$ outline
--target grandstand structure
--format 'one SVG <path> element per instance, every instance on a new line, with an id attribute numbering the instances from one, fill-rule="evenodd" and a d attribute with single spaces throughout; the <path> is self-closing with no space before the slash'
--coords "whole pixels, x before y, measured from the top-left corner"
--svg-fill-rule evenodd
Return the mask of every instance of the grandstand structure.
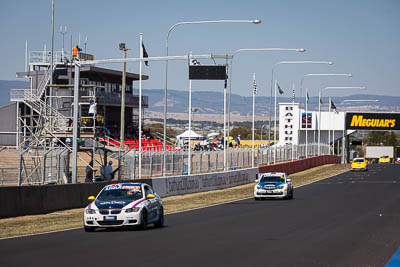
<path id="1" fill-rule="evenodd" d="M 18 168 L 18 185 L 70 182 L 70 158 L 73 133 L 72 128 L 74 104 L 74 59 L 87 60 L 95 59 L 93 55 L 80 53 L 76 56 L 71 56 L 62 51 L 53 53 L 53 61 L 49 51 L 30 51 L 29 56 L 29 67 L 28 71 L 16 73 L 18 78 L 29 78 L 29 89 L 12 89 L 10 93 L 10 99 L 16 103 L 17 116 L 17 144 L 19 157 Z M 89 166 L 94 170 L 96 165 L 101 166 L 107 164 L 107 153 L 119 153 L 119 145 L 121 105 L 122 75 L 120 71 L 88 65 L 81 68 L 79 78 L 78 115 L 78 157 L 82 166 Z M 133 142 L 137 138 L 138 128 L 139 96 L 133 93 L 133 82 L 139 80 L 139 75 L 134 73 L 126 73 L 125 116 L 125 124 L 126 148 L 137 148 Z M 148 96 L 142 96 L 142 108 L 148 108 Z M 151 141 L 152 146 L 160 147 L 158 142 Z M 148 80 L 148 76 L 142 74 L 142 80 Z M 93 164 L 88 163 L 93 160 Z"/>

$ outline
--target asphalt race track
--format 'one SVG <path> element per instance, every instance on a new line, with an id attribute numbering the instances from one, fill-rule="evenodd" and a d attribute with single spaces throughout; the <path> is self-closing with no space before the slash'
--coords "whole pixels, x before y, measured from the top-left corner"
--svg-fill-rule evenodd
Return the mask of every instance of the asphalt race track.
<path id="1" fill-rule="evenodd" d="M 161 229 L 137 230 L 113 230 L 85 233 L 83 229 L 19 238 L 0 240 L 0 266 L 192 266 L 384 266 L 400 246 L 400 165 L 374 165 L 369 168 L 368 172 L 346 173 L 309 185 L 295 189 L 294 200 L 275 200 L 257 201 L 250 199 L 166 216 L 166 227 Z"/>

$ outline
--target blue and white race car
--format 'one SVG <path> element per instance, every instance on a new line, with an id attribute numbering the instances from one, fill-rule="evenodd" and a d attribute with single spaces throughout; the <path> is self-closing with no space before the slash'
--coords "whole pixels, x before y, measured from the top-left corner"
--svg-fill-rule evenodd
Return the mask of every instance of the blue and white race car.
<path id="1" fill-rule="evenodd" d="M 148 184 L 142 183 L 119 183 L 105 186 L 96 197 L 90 195 L 89 200 L 93 201 L 84 209 L 84 230 L 88 232 L 93 231 L 97 228 L 128 226 L 133 226 L 138 225 L 143 229 L 147 229 L 147 225 L 153 223 L 155 227 L 163 227 L 164 223 L 164 213 L 162 201 L 158 195 L 154 193 L 152 189 Z"/>
<path id="2" fill-rule="evenodd" d="M 291 181 L 285 173 L 281 172 L 272 172 L 270 173 L 260 173 L 256 181 L 257 183 L 254 188 L 254 199 L 259 200 L 263 198 L 273 198 L 292 199 L 294 194 L 294 190 Z"/>

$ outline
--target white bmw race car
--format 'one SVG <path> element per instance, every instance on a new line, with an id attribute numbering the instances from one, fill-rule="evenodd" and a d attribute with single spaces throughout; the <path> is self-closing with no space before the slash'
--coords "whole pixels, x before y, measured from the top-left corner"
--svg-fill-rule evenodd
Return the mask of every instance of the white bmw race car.
<path id="1" fill-rule="evenodd" d="M 140 183 L 119 183 L 105 186 L 96 197 L 92 196 L 88 198 L 92 201 L 84 210 L 84 230 L 88 232 L 93 231 L 97 228 L 132 226 L 139 225 L 142 229 L 146 229 L 148 224 L 152 223 L 157 227 L 163 227 L 164 223 L 164 214 L 162 201 L 158 195 L 154 193 L 152 189 L 148 184 Z"/>
<path id="2" fill-rule="evenodd" d="M 279 172 L 274 172 L 270 173 L 260 173 L 256 181 L 257 183 L 254 188 L 254 196 L 255 200 L 259 200 L 263 198 L 273 198 L 292 199 L 294 194 L 294 190 L 291 181 L 285 173 Z"/>

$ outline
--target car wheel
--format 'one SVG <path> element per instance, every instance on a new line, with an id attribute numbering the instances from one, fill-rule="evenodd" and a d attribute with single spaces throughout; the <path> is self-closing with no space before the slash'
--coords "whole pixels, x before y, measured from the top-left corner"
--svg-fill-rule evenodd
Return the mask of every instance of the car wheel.
<path id="1" fill-rule="evenodd" d="M 140 226 L 142 230 L 146 230 L 147 228 L 147 212 L 145 208 L 143 208 L 140 214 L 140 222 L 141 222 Z"/>
<path id="2" fill-rule="evenodd" d="M 293 199 L 294 195 L 294 192 L 293 189 L 290 195 L 289 199 Z"/>
<path id="3" fill-rule="evenodd" d="M 158 221 L 154 223 L 154 226 L 157 228 L 162 228 L 164 225 L 164 214 L 163 207 L 160 208 L 160 213 Z"/>
<path id="4" fill-rule="evenodd" d="M 84 226 L 85 233 L 86 232 L 94 232 L 95 231 L 95 227 Z"/>

